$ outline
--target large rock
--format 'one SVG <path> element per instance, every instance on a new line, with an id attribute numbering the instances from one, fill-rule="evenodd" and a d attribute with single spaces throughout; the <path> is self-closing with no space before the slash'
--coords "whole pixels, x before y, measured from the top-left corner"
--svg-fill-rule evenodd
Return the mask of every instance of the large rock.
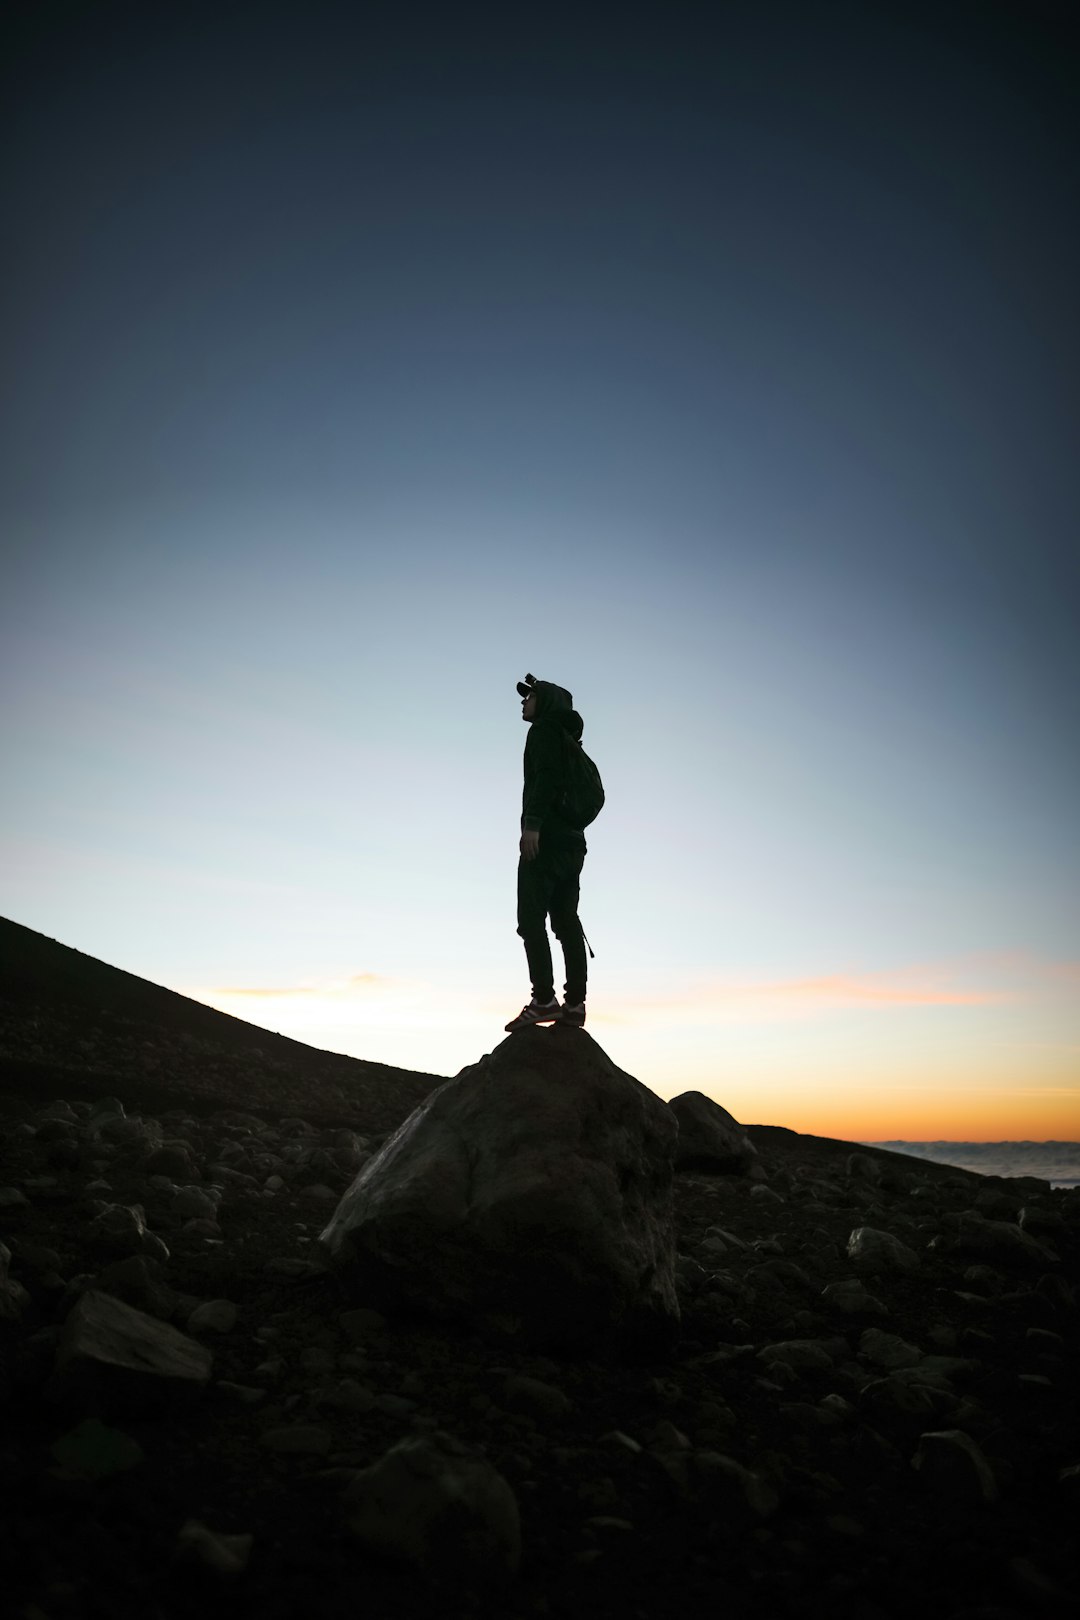
<path id="1" fill-rule="evenodd" d="M 186 1335 L 103 1292 L 88 1290 L 68 1314 L 57 1350 L 51 1392 L 55 1398 L 78 1404 L 94 1413 L 147 1413 L 198 1395 L 208 1381 L 212 1365 L 211 1353 Z"/>
<path id="2" fill-rule="evenodd" d="M 365 1299 L 376 1296 L 463 1321 L 476 1329 L 525 1342 L 566 1347 L 615 1347 L 650 1352 L 669 1343 L 679 1320 L 674 1281 L 672 1181 L 677 1124 L 668 1106 L 611 1061 L 584 1031 L 558 1028 L 520 1031 L 433 1093 L 361 1170 L 320 1238 L 334 1263 L 352 1272 Z"/>
<path id="3" fill-rule="evenodd" d="M 668 1105 L 678 1120 L 679 1134 L 676 1155 L 676 1168 L 704 1170 L 722 1174 L 744 1174 L 757 1159 L 757 1151 L 741 1126 L 723 1107 L 700 1092 L 691 1091 L 674 1098 Z"/>
<path id="4" fill-rule="evenodd" d="M 1026 1230 L 1010 1222 L 986 1219 L 974 1210 L 960 1215 L 959 1231 L 953 1246 L 958 1252 L 976 1257 L 1007 1269 L 1043 1269 L 1049 1264 L 1056 1264 L 1059 1257 L 1053 1248 L 1035 1238 Z"/>

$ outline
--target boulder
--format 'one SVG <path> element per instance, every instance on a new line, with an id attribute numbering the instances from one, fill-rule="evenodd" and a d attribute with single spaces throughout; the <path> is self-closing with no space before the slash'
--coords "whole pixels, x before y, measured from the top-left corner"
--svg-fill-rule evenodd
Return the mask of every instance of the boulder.
<path id="1" fill-rule="evenodd" d="M 988 1460 L 975 1441 L 967 1434 L 957 1429 L 922 1433 L 911 1465 L 930 1489 L 951 1500 L 990 1504 L 998 1499 L 997 1482 Z"/>
<path id="2" fill-rule="evenodd" d="M 1058 1255 L 1050 1246 L 1033 1237 L 1029 1231 L 1009 1222 L 987 1219 L 974 1210 L 962 1213 L 954 1246 L 957 1252 L 974 1256 L 1007 1269 L 1040 1270 L 1058 1261 Z"/>
<path id="3" fill-rule="evenodd" d="M 9 1276 L 9 1268 L 11 1260 L 11 1251 L 0 1241 L 0 1321 L 19 1323 L 31 1307 L 31 1297 L 21 1283 Z"/>
<path id="4" fill-rule="evenodd" d="M 853 1230 L 849 1236 L 847 1247 L 848 1258 L 860 1268 L 870 1274 L 879 1273 L 912 1272 L 920 1268 L 920 1257 L 909 1247 L 891 1234 L 868 1226 L 863 1226 Z"/>
<path id="5" fill-rule="evenodd" d="M 673 1098 L 669 1105 L 678 1122 L 679 1132 L 676 1156 L 676 1169 L 701 1170 L 722 1174 L 745 1174 L 756 1160 L 757 1150 L 737 1121 L 720 1105 L 700 1092 L 690 1091 Z"/>
<path id="6" fill-rule="evenodd" d="M 460 1321 L 476 1330 L 518 1342 L 564 1347 L 618 1348 L 649 1353 L 670 1344 L 679 1320 L 675 1290 L 672 1182 L 677 1123 L 668 1106 L 614 1063 L 584 1031 L 558 1027 L 521 1030 L 431 1094 L 361 1170 L 320 1238 L 331 1262 L 352 1277 L 364 1301 L 383 1299 Z"/>
<path id="7" fill-rule="evenodd" d="M 371 1550 L 438 1577 L 466 1580 L 471 1584 L 508 1581 L 517 1571 L 521 1555 L 521 1535 L 518 1505 L 511 1487 L 493 1465 L 447 1434 L 438 1432 L 403 1440 L 372 1465 L 359 1473 L 342 1498 L 348 1525 L 353 1534 Z"/>
<path id="8" fill-rule="evenodd" d="M 200 1394 L 209 1377 L 213 1360 L 209 1351 L 181 1332 L 103 1292 L 88 1289 L 68 1314 L 57 1350 L 51 1392 L 59 1400 L 74 1401 L 95 1414 L 116 1412 L 143 1413 Z"/>

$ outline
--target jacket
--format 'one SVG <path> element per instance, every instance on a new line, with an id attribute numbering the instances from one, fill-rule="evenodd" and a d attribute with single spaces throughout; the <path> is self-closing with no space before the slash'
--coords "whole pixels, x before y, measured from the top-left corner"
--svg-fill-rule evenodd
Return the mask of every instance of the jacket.
<path id="1" fill-rule="evenodd" d="M 521 831 L 539 831 L 548 839 L 584 842 L 582 833 L 567 822 L 560 811 L 567 784 L 567 737 L 578 744 L 583 731 L 583 720 L 573 708 L 571 693 L 549 682 L 537 681 L 533 689 L 537 696 L 537 710 L 530 724 L 524 751 L 524 777 L 521 824 Z"/>

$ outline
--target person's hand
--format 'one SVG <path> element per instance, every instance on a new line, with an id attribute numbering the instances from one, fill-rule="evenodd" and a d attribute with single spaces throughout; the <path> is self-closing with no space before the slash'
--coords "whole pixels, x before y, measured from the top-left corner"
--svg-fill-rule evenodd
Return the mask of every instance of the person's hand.
<path id="1" fill-rule="evenodd" d="M 535 860 L 539 852 L 539 831 L 535 830 L 522 831 L 519 843 L 519 849 L 522 858 L 527 861 Z"/>

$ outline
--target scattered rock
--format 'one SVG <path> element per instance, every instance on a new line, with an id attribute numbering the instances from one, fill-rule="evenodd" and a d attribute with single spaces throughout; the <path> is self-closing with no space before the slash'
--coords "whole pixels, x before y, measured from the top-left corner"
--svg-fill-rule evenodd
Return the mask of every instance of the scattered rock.
<path id="1" fill-rule="evenodd" d="M 98 1418 L 87 1418 L 53 1444 L 50 1450 L 65 1477 L 95 1482 L 138 1467 L 144 1459 L 142 1447 L 129 1435 L 120 1430 L 106 1426 Z"/>
<path id="2" fill-rule="evenodd" d="M 0 1242 L 0 1322 L 20 1322 L 32 1305 L 30 1295 L 19 1281 L 9 1276 L 9 1269 L 12 1256 L 9 1248 Z"/>
<path id="3" fill-rule="evenodd" d="M 212 1357 L 204 1347 L 173 1328 L 103 1292 L 88 1289 L 69 1313 L 56 1354 L 52 1391 L 55 1398 L 76 1402 L 97 1412 L 153 1410 L 166 1403 L 201 1393 L 211 1373 Z"/>
<path id="4" fill-rule="evenodd" d="M 888 1307 L 868 1291 L 861 1279 L 842 1279 L 822 1289 L 822 1299 L 845 1316 L 884 1316 L 888 1314 Z"/>
<path id="5" fill-rule="evenodd" d="M 898 1336 L 873 1328 L 864 1330 L 859 1340 L 859 1354 L 874 1365 L 890 1371 L 915 1365 L 923 1360 L 923 1353 L 915 1346 L 908 1343 Z"/>
<path id="6" fill-rule="evenodd" d="M 757 1151 L 741 1126 L 722 1106 L 700 1092 L 690 1091 L 675 1097 L 668 1105 L 677 1118 L 679 1128 L 675 1162 L 677 1170 L 696 1170 L 728 1175 L 744 1174 L 757 1157 Z"/>
<path id="7" fill-rule="evenodd" d="M 961 1215 L 958 1234 L 955 1239 L 955 1248 L 959 1253 L 976 1255 L 996 1266 L 1003 1266 L 1007 1269 L 1040 1270 L 1057 1262 L 1058 1256 L 1050 1246 L 1033 1237 L 1030 1232 L 1008 1222 L 987 1219 L 973 1210 Z"/>
<path id="8" fill-rule="evenodd" d="M 357 1476 L 342 1497 L 348 1527 L 369 1549 L 401 1560 L 429 1574 L 450 1575 L 477 1583 L 509 1579 L 518 1569 L 522 1552 L 518 1503 L 506 1479 L 487 1461 L 444 1433 L 405 1439 Z"/>
<path id="9" fill-rule="evenodd" d="M 909 1247 L 900 1240 L 888 1233 L 868 1226 L 853 1229 L 848 1240 L 847 1253 L 852 1262 L 867 1273 L 912 1272 L 920 1267 L 919 1256 Z"/>
<path id="10" fill-rule="evenodd" d="M 966 1501 L 990 1503 L 997 1501 L 998 1490 L 993 1471 L 979 1446 L 964 1431 L 954 1430 L 922 1433 L 912 1465 L 927 1486 L 941 1495 Z"/>
<path id="11" fill-rule="evenodd" d="M 223 1299 L 215 1299 L 198 1305 L 189 1315 L 186 1325 L 191 1332 L 229 1333 L 236 1324 L 239 1313 L 238 1307 L 230 1301 Z"/>
<path id="12" fill-rule="evenodd" d="M 321 1237 L 327 1253 L 362 1289 L 376 1289 L 421 1310 L 452 1316 L 499 1338 L 566 1347 L 616 1343 L 654 1349 L 670 1344 L 679 1316 L 673 1276 L 672 1171 L 677 1125 L 672 1112 L 641 1084 L 621 1071 L 583 1031 L 530 1029 L 508 1037 L 492 1054 L 434 1092 L 361 1172 Z"/>
<path id="13" fill-rule="evenodd" d="M 229 1578 L 242 1574 L 247 1567 L 254 1541 L 252 1534 L 226 1534 L 214 1531 L 198 1520 L 190 1519 L 181 1527 L 177 1537 L 177 1548 L 183 1556 L 191 1559 L 218 1575 Z"/>

